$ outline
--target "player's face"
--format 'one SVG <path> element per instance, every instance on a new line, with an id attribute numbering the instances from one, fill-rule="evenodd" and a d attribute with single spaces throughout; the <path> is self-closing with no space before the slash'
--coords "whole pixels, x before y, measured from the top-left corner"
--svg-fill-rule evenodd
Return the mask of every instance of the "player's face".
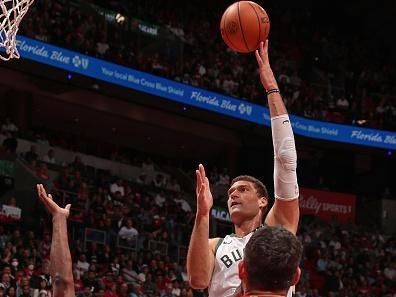
<path id="1" fill-rule="evenodd" d="M 263 203 L 263 199 L 259 197 L 253 183 L 248 181 L 238 181 L 232 185 L 228 191 L 228 207 L 231 218 L 234 223 L 241 220 L 247 219 L 251 219 L 258 215 L 260 211 L 260 207 Z"/>

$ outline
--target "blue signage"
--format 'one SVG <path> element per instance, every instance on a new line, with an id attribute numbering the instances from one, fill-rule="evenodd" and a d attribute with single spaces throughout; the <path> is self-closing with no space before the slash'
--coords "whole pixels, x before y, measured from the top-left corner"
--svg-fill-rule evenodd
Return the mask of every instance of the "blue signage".
<path id="1" fill-rule="evenodd" d="M 270 126 L 270 120 L 269 111 L 266 107 L 233 98 L 153 75 L 108 62 L 21 36 L 18 36 L 17 45 L 21 57 L 93 78 L 175 101 L 247 121 L 262 125 Z M 380 148 L 392 150 L 396 150 L 396 133 L 388 131 L 362 128 L 358 127 L 311 120 L 301 117 L 291 115 L 294 133 L 308 137 Z"/>

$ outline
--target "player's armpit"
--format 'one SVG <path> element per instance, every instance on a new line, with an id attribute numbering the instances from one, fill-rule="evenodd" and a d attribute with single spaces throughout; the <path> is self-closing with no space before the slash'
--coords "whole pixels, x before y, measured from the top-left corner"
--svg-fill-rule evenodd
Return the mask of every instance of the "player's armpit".
<path id="1" fill-rule="evenodd" d="M 290 201 L 285 200 L 275 199 L 274 205 L 269 212 L 265 220 L 265 223 L 271 226 L 278 226 L 278 225 L 282 226 L 294 234 L 298 233 L 297 232 L 300 213 L 299 208 L 299 200 L 295 199 Z"/>
<path id="2" fill-rule="evenodd" d="M 220 242 L 218 241 L 222 238 L 210 238 L 209 241 L 209 245 L 212 252 L 215 258 L 216 251 L 218 246 L 216 245 Z"/>

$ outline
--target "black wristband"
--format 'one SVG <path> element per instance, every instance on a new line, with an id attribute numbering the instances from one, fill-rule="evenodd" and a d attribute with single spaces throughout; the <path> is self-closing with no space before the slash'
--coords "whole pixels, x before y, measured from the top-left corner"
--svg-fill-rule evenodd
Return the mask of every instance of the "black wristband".
<path id="1" fill-rule="evenodd" d="M 267 96 L 273 93 L 280 93 L 280 90 L 276 88 L 272 89 L 271 89 L 266 92 L 267 94 Z"/>

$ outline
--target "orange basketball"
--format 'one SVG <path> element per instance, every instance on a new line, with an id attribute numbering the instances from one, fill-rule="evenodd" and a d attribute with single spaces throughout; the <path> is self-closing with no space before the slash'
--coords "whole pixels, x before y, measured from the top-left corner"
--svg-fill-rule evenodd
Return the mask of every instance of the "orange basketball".
<path id="1" fill-rule="evenodd" d="M 255 50 L 259 47 L 259 43 L 266 40 L 268 36 L 270 28 L 270 23 L 268 15 L 264 9 L 259 5 L 251 1 L 239 1 L 229 6 L 224 13 L 221 19 L 220 28 L 222 37 L 226 44 L 232 49 L 238 52 L 245 53 L 251 52 Z"/>

